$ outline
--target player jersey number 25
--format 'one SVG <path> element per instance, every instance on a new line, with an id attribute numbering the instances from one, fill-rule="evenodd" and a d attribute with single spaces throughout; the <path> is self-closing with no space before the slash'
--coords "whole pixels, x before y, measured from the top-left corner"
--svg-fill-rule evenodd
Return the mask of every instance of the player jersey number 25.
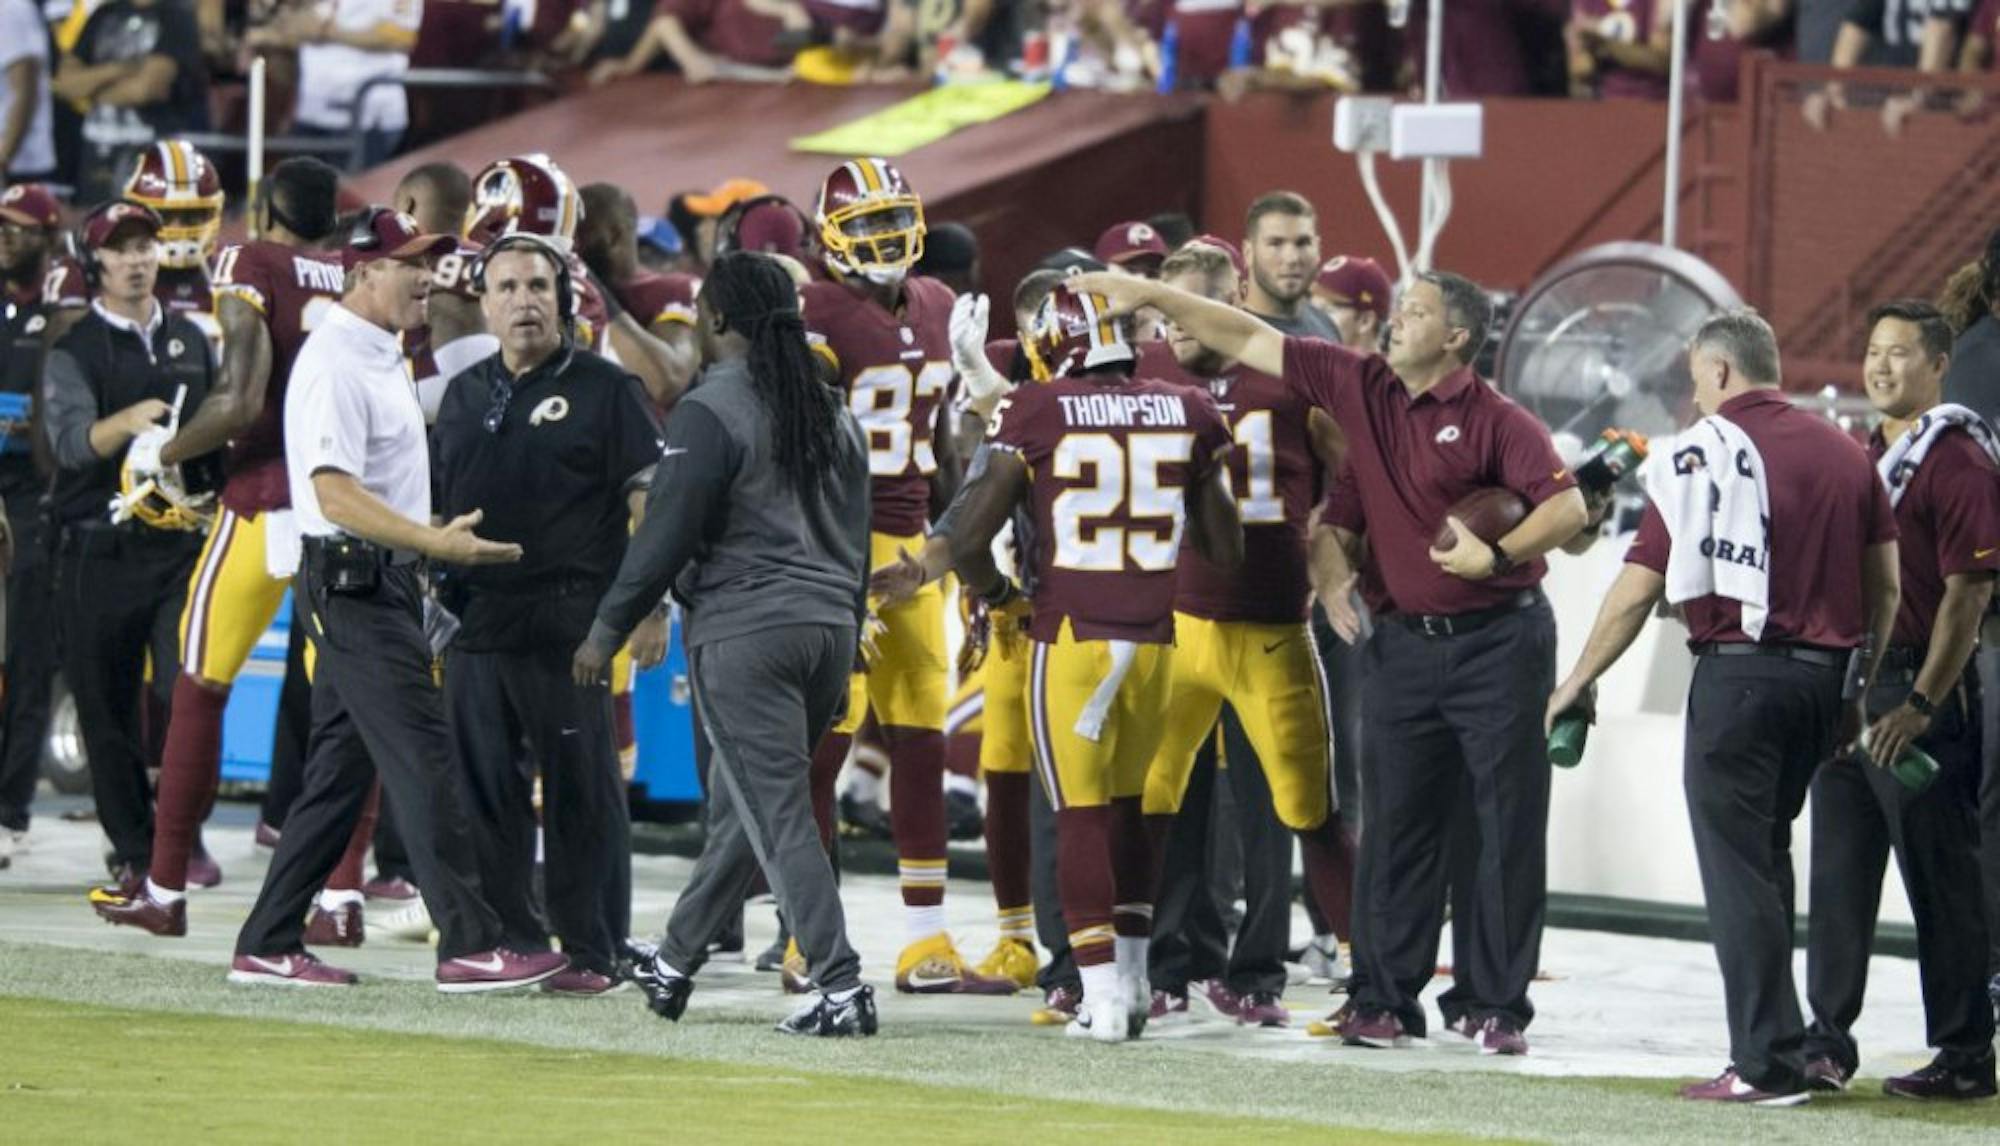
<path id="1" fill-rule="evenodd" d="M 1052 500 L 1051 511 L 1056 567 L 1087 572 L 1118 572 L 1130 565 L 1144 572 L 1166 572 L 1175 568 L 1185 517 L 1184 491 L 1162 472 L 1171 466 L 1176 473 L 1186 472 L 1193 455 L 1195 436 L 1184 431 L 1128 434 L 1123 440 L 1105 433 L 1069 433 L 1057 444 L 1050 461 L 1052 476 L 1065 481 L 1089 482 L 1065 489 Z"/>
<path id="2" fill-rule="evenodd" d="M 850 386 L 850 407 L 868 437 L 871 476 L 904 476 L 914 463 L 916 473 L 927 476 L 937 471 L 933 441 L 935 413 L 955 374 L 950 362 L 928 362 L 916 369 L 896 363 L 857 372 Z"/>

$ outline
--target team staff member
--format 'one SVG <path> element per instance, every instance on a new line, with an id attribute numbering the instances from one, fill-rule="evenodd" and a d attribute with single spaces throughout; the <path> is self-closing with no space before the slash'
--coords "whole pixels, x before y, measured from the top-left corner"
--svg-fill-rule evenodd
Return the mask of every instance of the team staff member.
<path id="1" fill-rule="evenodd" d="M 559 954 L 501 949 L 500 919 L 481 896 L 475 855 L 454 779 L 449 737 L 422 622 L 421 560 L 426 557 L 461 566 L 519 561 L 520 547 L 479 538 L 477 510 L 439 527 L 430 525 L 430 471 L 422 413 L 396 335 L 423 322 L 434 257 L 453 248 L 451 237 L 421 233 L 408 215 L 371 207 L 357 218 L 345 248 L 346 290 L 299 351 L 285 399 L 284 442 L 292 505 L 304 540 L 296 591 L 316 655 L 312 731 L 303 792 L 291 810 L 258 898 L 237 939 L 232 982 L 351 986 L 356 976 L 318 961 L 302 944 L 306 908 L 350 841 L 378 774 L 398 813 L 420 889 L 440 932 L 436 977 L 440 991 L 459 993 L 530 985 L 557 974 L 568 962 Z"/>
<path id="2" fill-rule="evenodd" d="M 1432 977 L 1443 912 L 1443 853 L 1453 816 L 1449 794 L 1469 776 L 1481 831 L 1464 981 L 1482 1052 L 1525 1054 L 1524 1028 L 1533 1015 L 1527 992 L 1537 966 L 1546 898 L 1545 859 L 1549 774 L 1544 733 L 1537 718 L 1554 680 L 1554 619 L 1538 584 L 1547 569 L 1541 555 L 1570 539 L 1586 522 L 1586 506 L 1541 423 L 1475 376 L 1471 364 L 1491 322 L 1491 305 L 1478 285 L 1450 273 L 1432 271 L 1406 293 L 1394 321 L 1386 360 L 1315 339 L 1290 338 L 1238 310 L 1154 284 L 1090 275 L 1082 289 L 1110 291 L 1117 309 L 1153 304 L 1190 337 L 1249 368 L 1277 376 L 1339 422 L 1372 539 L 1371 559 L 1395 608 L 1363 652 L 1362 820 L 1356 954 L 1363 976 L 1346 1042 L 1394 1047 L 1425 1027 L 1416 996 Z M 1535 508 L 1500 543 L 1489 546 L 1458 525 L 1450 550 L 1432 547 L 1451 505 L 1477 489 L 1510 488 Z"/>
<path id="3" fill-rule="evenodd" d="M 60 253 L 61 207 L 46 186 L 21 182 L 0 193 L 0 320 L 6 355 L 0 361 L 0 389 L 23 403 L 0 451 L 0 490 L 7 516 L 6 689 L 0 700 L 0 839 L 0 861 L 27 842 L 32 799 L 39 775 L 57 653 L 50 545 L 43 510 L 52 464 L 46 443 L 35 439 L 31 415 L 47 349 L 88 307 L 80 269 Z"/>
<path id="4" fill-rule="evenodd" d="M 683 606 L 697 713 L 710 745 L 708 835 L 694 871 L 674 907 L 658 955 L 638 973 L 654 1012 L 678 1020 L 713 941 L 737 919 L 760 866 L 819 992 L 777 1028 L 784 1033 L 820 1036 L 873 1035 L 877 1021 L 873 992 L 860 978 L 832 867 L 812 816 L 809 777 L 812 749 L 834 720 L 855 661 L 869 556 L 868 453 L 857 421 L 818 376 L 791 278 L 772 256 L 745 252 L 719 257 L 698 300 L 697 332 L 707 371 L 669 417 L 655 483 L 647 514 L 573 663 L 576 681 L 599 686 L 616 650 L 672 587 Z"/>
<path id="5" fill-rule="evenodd" d="M 460 781 L 465 785 L 482 884 L 502 923 L 504 945 L 516 950 L 547 950 L 552 930 L 572 965 L 545 985 L 550 992 L 591 997 L 615 989 L 619 943 L 630 931 L 630 832 L 625 787 L 614 748 L 610 694 L 602 683 L 573 684 L 569 663 L 625 551 L 629 520 L 638 517 L 661 443 L 638 380 L 573 342 L 569 332 L 570 281 L 563 253 L 538 234 L 503 235 L 483 254 L 478 274 L 487 326 L 501 341 L 500 353 L 462 372 L 447 391 L 433 431 L 439 512 L 447 518 L 489 505 L 483 535 L 523 547 L 520 563 L 450 568 L 446 597 L 462 622 L 445 661 L 444 686 Z M 659 662 L 666 644 L 663 601 L 634 633 L 634 657 L 643 669 Z M 536 825 L 531 789 L 537 770 L 542 778 L 547 924 L 533 901 Z"/>
<path id="6" fill-rule="evenodd" d="M 1885 1081 L 1885 1093 L 1915 1098 L 1967 1099 L 1994 1096 L 1994 1016 L 1985 992 L 1987 941 L 1979 870 L 1978 794 L 1982 768 L 1979 679 L 1967 670 L 2000 565 L 2000 447 L 1990 426 L 1967 407 L 1939 404 L 1951 341 L 1950 324 L 1928 303 L 1901 300 L 1874 308 L 1864 371 L 1867 394 L 1885 419 L 1870 440 L 1870 452 L 1889 490 L 1899 535 L 1901 601 L 1889 647 L 1868 699 L 1873 761 L 1852 753 L 1826 762 L 1813 782 L 1808 997 L 1815 1018 L 1806 1036 L 1806 1075 L 1817 1089 L 1844 1089 L 1859 1063 L 1851 1027 L 1861 1009 L 1885 863 L 1893 848 L 1915 918 L 1929 1041 L 1939 1052 L 1929 1067 Z M 1939 763 L 1940 773 L 1927 792 L 1911 792 L 1885 769 L 1912 742 Z"/>
<path id="7" fill-rule="evenodd" d="M 1690 344 L 1689 363 L 1703 420 L 1651 457 L 1642 475 L 1651 503 L 1575 667 L 1547 703 L 1550 724 L 1618 660 L 1662 598 L 1681 607 L 1697 662 L 1688 699 L 1684 782 L 1711 929 L 1724 984 L 1732 1063 L 1716 1078 L 1681 1090 L 1691 1100 L 1792 1106 L 1811 1097 L 1803 1073 L 1805 1029 L 1791 972 L 1793 888 L 1788 836 L 1818 765 L 1860 731 L 1859 704 L 1843 701 L 1843 669 L 1856 661 L 1855 682 L 1866 686 L 1898 614 L 1896 522 L 1881 482 L 1859 446 L 1820 416 L 1797 409 L 1781 393 L 1776 335 L 1754 312 L 1737 311 L 1708 318 Z"/>
<path id="8" fill-rule="evenodd" d="M 164 712 L 178 659 L 174 624 L 185 598 L 187 575 L 201 544 L 197 521 L 175 507 L 155 514 L 150 507 L 115 524 L 106 509 L 121 492 L 121 475 L 134 440 L 143 440 L 155 463 L 136 469 L 156 470 L 159 445 L 170 432 L 161 424 L 178 403 L 184 417 L 206 397 L 216 371 L 207 340 L 193 323 L 166 310 L 153 296 L 159 265 L 160 216 L 142 205 L 115 202 L 91 213 L 82 229 L 82 243 L 98 290 L 89 312 L 58 342 L 46 361 L 43 388 L 44 427 L 58 470 L 52 489 L 53 517 L 61 533 L 57 584 L 64 674 L 78 708 L 100 821 L 112 844 L 113 892 L 136 890 L 150 862 L 153 819 L 140 705 L 147 653 L 158 668 L 152 681 Z"/>

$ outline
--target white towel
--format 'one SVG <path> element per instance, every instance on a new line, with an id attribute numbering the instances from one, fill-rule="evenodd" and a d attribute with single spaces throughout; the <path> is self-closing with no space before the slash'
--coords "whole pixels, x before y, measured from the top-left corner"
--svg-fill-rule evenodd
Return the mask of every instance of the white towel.
<path id="1" fill-rule="evenodd" d="M 1762 456 L 1743 429 L 1720 415 L 1711 415 L 1675 438 L 1670 449 L 1655 449 L 1641 470 L 1646 493 L 1662 515 L 1672 539 L 1666 578 L 1666 599 L 1674 604 L 1712 594 L 1740 602 L 1742 631 L 1753 640 L 1759 640 L 1769 610 L 1769 501 Z"/>
<path id="2" fill-rule="evenodd" d="M 1112 639 L 1106 642 L 1111 662 L 1106 674 L 1100 681 L 1073 726 L 1077 734 L 1093 742 L 1099 742 L 1112 705 L 1134 662 L 1138 646 L 1134 641 Z"/>
<path id="3" fill-rule="evenodd" d="M 1886 486 L 1892 506 L 1898 505 L 1938 437 L 1950 428 L 1964 429 L 2000 466 L 2000 442 L 1991 426 L 1977 413 L 1961 405 L 1946 403 L 1933 408 L 1920 417 L 1897 441 L 1890 443 L 1878 464 L 1878 472 Z"/>

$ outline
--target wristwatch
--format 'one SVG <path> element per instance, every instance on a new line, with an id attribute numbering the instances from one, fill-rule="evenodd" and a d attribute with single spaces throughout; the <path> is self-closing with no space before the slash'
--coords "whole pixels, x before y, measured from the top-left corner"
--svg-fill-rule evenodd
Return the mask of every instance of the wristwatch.
<path id="1" fill-rule="evenodd" d="M 1508 555 L 1500 543 L 1496 541 L 1489 544 L 1493 554 L 1493 561 L 1488 576 L 1493 577 L 1503 576 L 1515 568 L 1515 563 L 1512 557 Z"/>
<path id="2" fill-rule="evenodd" d="M 1919 690 L 1912 689 L 1906 698 L 1904 703 L 1913 710 L 1928 718 L 1933 717 L 1935 713 L 1934 702 Z"/>

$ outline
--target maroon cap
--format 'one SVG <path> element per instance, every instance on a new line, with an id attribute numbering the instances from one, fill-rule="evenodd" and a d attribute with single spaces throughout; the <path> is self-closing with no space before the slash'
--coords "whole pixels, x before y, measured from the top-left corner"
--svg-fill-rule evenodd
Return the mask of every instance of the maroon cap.
<path id="1" fill-rule="evenodd" d="M 753 204 L 743 211 L 737 221 L 735 239 L 737 250 L 776 253 L 799 259 L 804 259 L 805 224 L 798 211 L 783 202 L 772 200 Z"/>
<path id="2" fill-rule="evenodd" d="M 367 262 L 383 259 L 409 260 L 444 254 L 456 249 L 457 239 L 449 235 L 423 233 L 411 215 L 383 208 L 370 208 L 370 216 L 354 229 L 343 252 L 344 265 L 350 269 Z"/>
<path id="3" fill-rule="evenodd" d="M 1156 267 L 1169 253 L 1166 244 L 1155 228 L 1144 222 L 1134 221 L 1116 224 L 1104 231 L 1095 242 L 1093 254 L 1101 262 L 1123 266 L 1150 261 Z"/>
<path id="4" fill-rule="evenodd" d="M 122 229 L 137 228 L 156 238 L 163 228 L 162 220 L 155 211 L 144 205 L 118 200 L 97 209 L 86 218 L 82 238 L 85 248 L 91 250 L 101 249 L 111 244 Z"/>
<path id="5" fill-rule="evenodd" d="M 1339 302 L 1360 309 L 1373 311 L 1380 319 L 1386 320 L 1389 313 L 1392 285 L 1388 275 L 1376 260 L 1363 257 L 1336 256 L 1324 262 L 1317 275 L 1314 287 Z"/>
<path id="6" fill-rule="evenodd" d="M 10 186 L 0 193 L 0 217 L 22 226 L 55 229 L 61 224 L 61 207 L 55 196 L 45 185 L 34 183 L 23 183 Z"/>
<path id="7" fill-rule="evenodd" d="M 1216 248 L 1224 252 L 1235 269 L 1240 281 L 1248 276 L 1247 266 L 1239 248 L 1231 241 L 1212 234 L 1204 233 L 1189 240 L 1189 245 L 1199 244 Z"/>

